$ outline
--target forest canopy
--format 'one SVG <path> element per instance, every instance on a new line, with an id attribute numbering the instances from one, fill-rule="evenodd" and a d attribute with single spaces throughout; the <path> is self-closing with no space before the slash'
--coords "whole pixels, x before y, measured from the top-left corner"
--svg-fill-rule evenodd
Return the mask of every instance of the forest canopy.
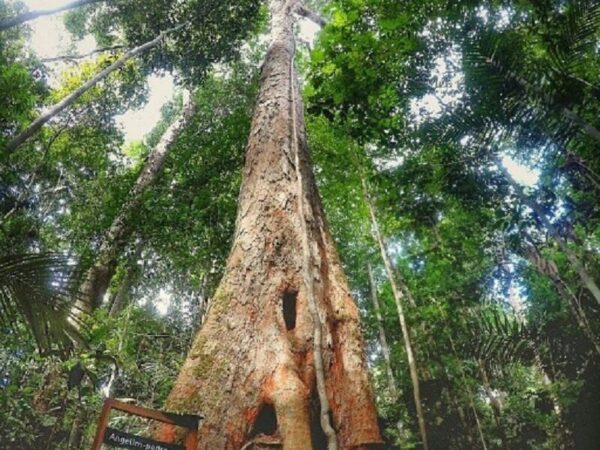
<path id="1" fill-rule="evenodd" d="M 194 449 L 368 450 L 373 449 L 594 450 L 600 437 L 600 3 L 590 0 L 180 0 L 0 0 L 0 323 L 0 449 L 89 449 L 105 398 L 156 409 L 203 416 Z M 182 443 L 181 431 L 116 413 L 108 425 L 163 442 Z"/>

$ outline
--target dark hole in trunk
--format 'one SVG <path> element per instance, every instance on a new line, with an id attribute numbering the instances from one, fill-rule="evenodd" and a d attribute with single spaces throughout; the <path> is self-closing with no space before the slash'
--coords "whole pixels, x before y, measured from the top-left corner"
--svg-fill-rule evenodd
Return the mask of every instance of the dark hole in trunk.
<path id="1" fill-rule="evenodd" d="M 296 310 L 297 306 L 297 300 L 298 292 L 294 290 L 286 290 L 283 295 L 282 300 L 282 306 L 283 316 L 285 324 L 287 330 L 293 330 L 296 325 L 296 318 L 297 314 Z"/>
<path id="2" fill-rule="evenodd" d="M 259 435 L 266 435 L 270 436 L 276 434 L 278 425 L 275 411 L 273 406 L 268 404 L 263 404 L 261 409 L 254 423 L 251 435 L 251 437 L 255 437 Z"/>

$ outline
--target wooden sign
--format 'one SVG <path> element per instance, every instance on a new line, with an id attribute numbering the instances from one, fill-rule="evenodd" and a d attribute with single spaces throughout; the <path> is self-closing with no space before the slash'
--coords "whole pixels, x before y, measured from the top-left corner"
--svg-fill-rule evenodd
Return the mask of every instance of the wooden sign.
<path id="1" fill-rule="evenodd" d="M 144 450 L 186 450 L 183 446 L 179 445 L 169 444 L 144 438 L 108 427 L 104 434 L 103 443 L 114 446 L 133 449 Z"/>
<path id="2" fill-rule="evenodd" d="M 94 441 L 92 446 L 92 450 L 100 450 L 102 443 L 112 446 L 140 450 L 196 450 L 197 442 L 197 429 L 201 416 L 184 414 L 182 415 L 149 409 L 125 403 L 112 399 L 106 399 L 100 417 Z M 141 417 L 158 421 L 172 425 L 184 427 L 188 429 L 185 441 L 185 446 L 161 442 L 131 434 L 108 427 L 109 414 L 111 410 L 116 410 Z"/>

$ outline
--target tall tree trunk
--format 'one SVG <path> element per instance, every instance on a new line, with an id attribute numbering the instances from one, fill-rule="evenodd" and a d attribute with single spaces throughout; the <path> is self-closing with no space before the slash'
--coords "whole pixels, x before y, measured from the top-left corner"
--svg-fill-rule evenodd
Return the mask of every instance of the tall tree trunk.
<path id="1" fill-rule="evenodd" d="M 28 127 L 7 144 L 6 149 L 7 152 L 13 152 L 24 143 L 38 132 L 47 122 L 69 107 L 79 98 L 95 85 L 107 77 L 113 72 L 123 67 L 127 61 L 156 46 L 169 34 L 181 29 L 183 24 L 160 33 L 155 39 L 130 50 L 115 62 L 105 69 L 89 80 L 31 123 Z"/>
<path id="2" fill-rule="evenodd" d="M 233 245 L 222 280 L 212 300 L 206 321 L 198 334 L 166 403 L 167 409 L 203 414 L 205 418 L 199 431 L 198 449 L 238 449 L 281 448 L 288 450 L 309 450 L 316 448 L 364 449 L 381 442 L 372 391 L 369 383 L 357 308 L 353 301 L 325 219 L 311 167 L 304 127 L 303 108 L 297 89 L 294 65 L 293 9 L 297 1 L 273 0 L 270 4 L 272 41 L 262 68 L 261 84 L 250 133 Z M 166 426 L 156 432 L 161 439 L 172 440 L 177 438 L 174 428 Z M 335 439 L 325 435 L 327 428 L 333 430 Z M 330 415 L 326 411 L 324 399 L 330 406 Z"/>
<path id="3" fill-rule="evenodd" d="M 398 400 L 398 393 L 392 368 L 390 350 L 385 332 L 383 319 L 379 302 L 377 291 L 377 287 L 375 283 L 371 264 L 368 261 L 367 266 L 372 300 L 376 317 L 379 336 L 379 340 L 384 358 L 386 369 L 386 373 L 388 380 L 388 388 L 393 400 Z"/>
<path id="4" fill-rule="evenodd" d="M 184 90 L 183 110 L 180 117 L 168 127 L 158 143 L 151 151 L 145 164 L 127 198 L 103 239 L 94 264 L 88 271 L 80 289 L 80 299 L 76 305 L 77 310 L 91 312 L 100 305 L 116 268 L 119 256 L 127 242 L 134 228 L 131 219 L 132 213 L 139 208 L 145 191 L 157 180 L 169 152 L 179 135 L 188 125 L 194 113 L 194 102 L 191 95 Z"/>
<path id="5" fill-rule="evenodd" d="M 571 249 L 556 228 L 548 218 L 540 205 L 526 195 L 522 188 L 512 177 L 500 160 L 497 160 L 497 165 L 499 169 L 504 175 L 509 183 L 511 185 L 522 202 L 532 210 L 539 221 L 557 243 L 566 256 L 571 265 L 577 273 L 582 283 L 591 294 L 600 306 L 600 289 L 591 275 L 587 271 L 584 265 L 577 255 Z"/>
<path id="6" fill-rule="evenodd" d="M 29 11 L 8 19 L 4 19 L 0 21 L 0 31 L 2 31 L 46 15 L 50 15 L 67 10 L 86 5 L 100 2 L 105 0 L 76 0 L 60 6 L 53 8 L 44 9 Z"/>
<path id="7" fill-rule="evenodd" d="M 373 237 L 378 244 L 385 268 L 392 290 L 396 306 L 404 342 L 412 385 L 415 405 L 421 438 L 424 450 L 428 450 L 428 443 L 426 427 L 426 422 L 422 405 L 420 390 L 420 385 L 417 366 L 411 341 L 410 332 L 405 316 L 403 303 L 405 296 L 403 292 L 398 286 L 394 271 L 393 265 L 387 251 L 379 226 L 374 206 L 371 200 L 366 180 L 363 175 L 361 179 L 365 201 L 371 218 Z M 406 286 L 404 290 L 408 290 Z"/>

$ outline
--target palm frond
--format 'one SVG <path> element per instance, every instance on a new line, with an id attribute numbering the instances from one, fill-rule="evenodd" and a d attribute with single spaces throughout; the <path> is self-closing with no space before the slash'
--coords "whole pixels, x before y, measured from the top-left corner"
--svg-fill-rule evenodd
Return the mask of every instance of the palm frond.
<path id="1" fill-rule="evenodd" d="M 600 28 L 600 4 L 593 2 L 581 1 L 572 3 L 566 9 L 561 21 L 555 21 L 555 28 L 548 50 L 554 66 L 557 72 L 564 74 L 572 73 L 577 66 L 586 62 L 581 57 L 591 50 L 593 51 L 597 43 L 597 35 Z"/>
<path id="2" fill-rule="evenodd" d="M 553 145 L 566 148 L 581 130 L 579 126 L 566 118 L 557 93 L 561 86 L 553 84 L 547 85 L 547 77 L 543 75 L 539 77 L 528 77 L 520 73 L 521 61 L 511 59 L 508 52 L 502 50 L 506 44 L 499 35 L 490 35 L 481 38 L 477 41 L 466 41 L 463 46 L 463 62 L 469 75 L 477 80 L 476 85 L 481 86 L 481 93 L 476 89 L 472 94 L 477 105 L 475 111 L 466 105 L 442 116 L 429 126 L 436 140 L 460 142 L 467 138 L 471 144 L 483 148 L 490 148 L 493 144 L 511 139 L 515 144 L 523 143 L 528 147 L 544 148 Z M 490 90 L 497 94 L 490 96 Z"/>
<path id="3" fill-rule="evenodd" d="M 493 365 L 508 366 L 518 361 L 526 363 L 531 361 L 533 357 L 533 347 L 537 338 L 537 332 L 529 328 L 514 317 L 499 309 L 480 311 L 472 317 L 470 327 L 472 338 L 466 345 L 465 351 L 470 356 L 486 365 Z"/>
<path id="4" fill-rule="evenodd" d="M 23 254 L 0 257 L 0 322 L 9 329 L 13 329 L 19 321 L 27 324 L 41 351 L 49 351 L 54 345 L 63 347 L 81 338 L 74 323 L 78 320 L 72 314 L 80 277 L 77 264 L 67 255 L 56 253 L 43 253 L 39 254 Z"/>

